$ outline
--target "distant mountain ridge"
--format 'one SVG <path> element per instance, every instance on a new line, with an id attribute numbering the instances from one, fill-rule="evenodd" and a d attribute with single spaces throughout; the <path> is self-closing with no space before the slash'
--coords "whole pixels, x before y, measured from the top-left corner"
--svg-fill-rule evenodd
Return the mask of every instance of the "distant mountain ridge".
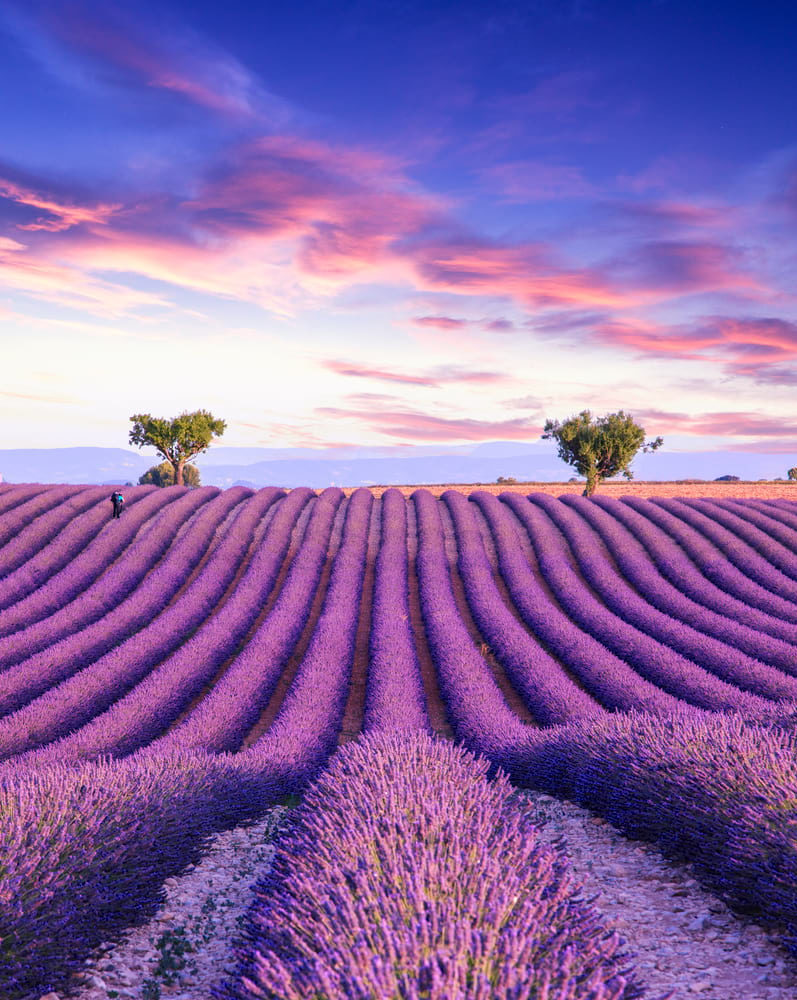
<path id="1" fill-rule="evenodd" d="M 317 489 L 333 485 L 344 486 L 495 482 L 499 476 L 516 478 L 520 481 L 565 482 L 576 473 L 557 457 L 554 443 L 493 441 L 474 445 L 444 446 L 336 448 L 322 451 L 308 448 L 245 448 L 214 446 L 197 460 L 202 483 L 226 488 L 238 483 L 258 487 L 270 485 L 292 488 L 302 485 Z M 45 449 L 0 449 L 0 474 L 5 482 L 85 484 L 137 482 L 142 473 L 159 461 L 159 457 L 121 448 L 86 447 Z M 723 475 L 737 475 L 743 480 L 784 478 L 795 460 L 791 455 L 733 451 L 663 451 L 638 455 L 632 466 L 636 480 L 715 479 Z"/>

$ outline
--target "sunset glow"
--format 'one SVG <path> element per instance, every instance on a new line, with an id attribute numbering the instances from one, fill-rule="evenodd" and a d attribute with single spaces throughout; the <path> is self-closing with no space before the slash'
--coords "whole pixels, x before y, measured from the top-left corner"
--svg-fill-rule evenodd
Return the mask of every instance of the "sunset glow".
<path id="1" fill-rule="evenodd" d="M 647 436 L 676 434 L 679 448 L 777 451 L 797 450 L 794 391 L 797 380 L 797 142 L 790 133 L 796 72 L 790 52 L 797 16 L 786 4 L 715 9 L 678 0 L 510 4 L 380 3 L 358 6 L 186 3 L 102 5 L 96 0 L 0 0 L 0 67 L 3 143 L 0 159 L 0 327 L 4 357 L 0 393 L 7 447 L 126 446 L 129 414 L 208 408 L 228 422 L 223 445 L 281 447 L 401 446 L 539 440 L 545 418 L 624 409 L 643 422 Z"/>

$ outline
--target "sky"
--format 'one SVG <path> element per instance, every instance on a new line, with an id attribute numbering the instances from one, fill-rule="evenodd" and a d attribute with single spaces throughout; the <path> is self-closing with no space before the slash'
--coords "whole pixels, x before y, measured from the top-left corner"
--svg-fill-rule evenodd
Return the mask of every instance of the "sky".
<path id="1" fill-rule="evenodd" d="M 128 445 L 131 414 L 167 417 L 202 407 L 228 422 L 223 446 L 312 447 L 381 446 L 397 454 L 414 447 L 539 440 L 545 422 L 589 409 L 595 416 L 624 409 L 670 450 L 797 451 L 797 60 L 793 60 L 797 8 L 786 2 L 724 4 L 707 0 L 350 1 L 252 5 L 248 0 L 161 0 L 153 4 L 86 0 L 0 0 L 0 407 L 4 448 Z"/>

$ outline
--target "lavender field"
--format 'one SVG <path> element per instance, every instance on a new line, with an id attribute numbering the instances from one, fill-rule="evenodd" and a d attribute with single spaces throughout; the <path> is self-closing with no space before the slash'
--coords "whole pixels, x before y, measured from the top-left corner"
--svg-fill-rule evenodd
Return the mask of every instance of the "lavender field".
<path id="1" fill-rule="evenodd" d="M 445 491 L 385 492 L 295 489 L 128 487 L 122 517 L 111 521 L 106 487 L 5 485 L 0 492 L 0 993 L 11 1000 L 39 996 L 62 985 L 95 945 L 154 912 L 164 879 L 191 863 L 213 832 L 260 816 L 276 802 L 303 795 L 278 864 L 237 948 L 239 974 L 229 981 L 224 1000 L 270 997 L 534 998 L 564 1000 L 628 1000 L 648 994 L 591 907 L 573 894 L 561 857 L 542 851 L 511 786 L 531 787 L 584 805 L 628 835 L 655 841 L 667 856 L 692 860 L 704 885 L 738 910 L 781 930 L 784 947 L 797 956 L 797 505 L 789 500 L 649 498 Z"/>

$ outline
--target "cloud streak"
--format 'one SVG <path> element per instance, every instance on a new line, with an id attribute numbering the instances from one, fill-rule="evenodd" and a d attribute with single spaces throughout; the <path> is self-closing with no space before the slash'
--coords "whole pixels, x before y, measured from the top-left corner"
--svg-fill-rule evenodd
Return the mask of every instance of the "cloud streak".
<path id="1" fill-rule="evenodd" d="M 449 365 L 436 367 L 427 374 L 410 374 L 394 372 L 382 369 L 349 363 L 333 359 L 329 359 L 322 362 L 323 367 L 342 375 L 353 377 L 388 381 L 402 384 L 436 388 L 446 384 L 470 383 L 479 384 L 490 384 L 510 380 L 509 376 L 500 372 L 470 370 Z"/>
<path id="2" fill-rule="evenodd" d="M 325 418 L 348 420 L 353 419 L 369 428 L 387 436 L 412 441 L 456 442 L 486 441 L 498 439 L 526 440 L 540 436 L 542 428 L 539 424 L 532 424 L 525 417 L 502 421 L 477 420 L 470 418 L 445 418 L 409 409 L 381 410 L 350 409 L 334 407 L 318 407 L 314 412 Z"/>

